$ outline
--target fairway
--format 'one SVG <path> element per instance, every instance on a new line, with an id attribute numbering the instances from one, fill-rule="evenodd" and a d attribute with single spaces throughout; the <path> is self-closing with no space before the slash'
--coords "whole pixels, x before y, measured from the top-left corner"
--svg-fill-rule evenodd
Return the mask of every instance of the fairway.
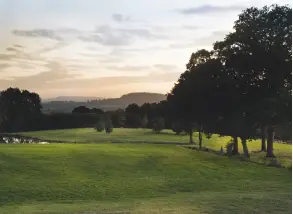
<path id="1" fill-rule="evenodd" d="M 286 169 L 271 168 L 251 163 L 231 160 L 226 157 L 219 156 L 203 152 L 195 151 L 172 145 L 126 144 L 62 144 L 40 145 L 0 145 L 0 204 L 1 202 L 0 213 L 119 213 L 291 213 L 291 172 Z"/>
<path id="2" fill-rule="evenodd" d="M 173 144 L 189 144 L 189 135 L 177 135 L 170 130 L 164 130 L 158 134 L 149 129 L 139 129 L 119 128 L 115 128 L 111 134 L 107 134 L 104 132 L 97 132 L 92 128 L 82 128 L 80 129 L 74 129 L 54 130 L 18 133 L 21 135 L 31 137 L 35 137 L 44 140 L 49 140 L 76 143 L 107 143 L 111 142 L 130 143 L 143 143 L 158 144 L 162 143 Z M 292 166 L 292 146 L 289 144 L 274 143 L 274 148 L 277 159 L 283 166 L 288 167 Z M 215 133 L 209 140 L 203 135 L 203 146 L 209 148 L 220 151 L 221 145 L 225 151 L 226 143 L 231 140 L 231 136 L 220 137 Z M 261 144 L 260 140 L 255 140 L 251 141 L 248 141 L 248 147 L 251 154 L 251 160 L 260 163 L 266 163 L 269 161 L 264 158 L 266 153 L 252 153 L 260 150 Z M 198 140 L 198 133 L 194 132 L 193 137 L 196 143 Z M 242 151 L 242 146 L 239 138 L 238 148 L 241 153 Z"/>

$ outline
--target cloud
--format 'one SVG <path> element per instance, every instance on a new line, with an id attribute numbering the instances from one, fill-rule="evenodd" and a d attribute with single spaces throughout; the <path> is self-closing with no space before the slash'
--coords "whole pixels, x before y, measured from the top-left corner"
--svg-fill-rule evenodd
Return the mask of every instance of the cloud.
<path id="1" fill-rule="evenodd" d="M 2 54 L 0 54 L 0 61 L 4 61 L 17 60 L 22 59 L 29 60 L 33 60 L 33 57 L 28 53 L 23 50 L 18 49 L 21 47 L 18 47 L 14 45 L 14 46 L 6 48 L 6 52 Z"/>
<path id="2" fill-rule="evenodd" d="M 111 70 L 126 71 L 138 71 L 145 70 L 149 69 L 149 66 L 136 66 L 127 65 L 123 66 L 106 66 L 106 68 Z"/>
<path id="3" fill-rule="evenodd" d="M 199 26 L 187 25 L 182 25 L 182 29 L 187 30 L 198 30 L 201 28 Z"/>
<path id="4" fill-rule="evenodd" d="M 112 15 L 112 19 L 117 22 L 121 23 L 122 22 L 126 22 L 131 20 L 130 17 L 131 16 L 125 16 L 119 13 L 115 13 Z"/>
<path id="5" fill-rule="evenodd" d="M 60 41 L 62 42 L 59 42 L 51 46 L 46 47 L 39 50 L 34 53 L 35 54 L 43 54 L 51 51 L 60 49 L 68 45 L 66 42 Z"/>
<path id="6" fill-rule="evenodd" d="M 7 50 L 5 51 L 10 52 L 14 52 L 19 50 L 13 47 L 9 47 L 5 49 Z"/>
<path id="7" fill-rule="evenodd" d="M 108 46 L 124 46 L 132 44 L 133 42 L 129 36 L 125 35 L 117 35 L 110 33 L 104 33 L 106 34 L 98 35 L 100 34 L 95 34 L 88 36 L 80 36 L 79 39 L 86 42 L 92 42 L 97 43 L 101 45 Z"/>
<path id="8" fill-rule="evenodd" d="M 85 35 L 79 36 L 79 39 L 83 41 L 89 42 L 93 42 L 106 46 L 126 46 L 130 45 L 134 43 L 136 39 L 148 39 L 146 40 L 155 39 L 162 39 L 167 37 L 165 36 L 160 34 L 156 34 L 152 33 L 149 29 L 141 28 L 114 28 L 108 25 L 101 25 L 96 28 L 96 30 L 89 35 Z"/>
<path id="9" fill-rule="evenodd" d="M 216 13 L 224 13 L 234 11 L 239 11 L 246 7 L 244 7 L 239 5 L 237 5 L 223 6 L 219 6 L 206 4 L 196 7 L 194 7 L 178 10 L 179 13 L 190 15 L 188 14 L 199 14 Z"/>
<path id="10" fill-rule="evenodd" d="M 57 33 L 63 34 L 78 35 L 84 32 L 81 31 L 81 30 L 73 28 L 60 28 L 55 31 Z"/>
<path id="11" fill-rule="evenodd" d="M 114 63 L 120 62 L 123 60 L 121 58 L 115 57 L 110 57 L 112 58 L 99 59 L 98 62 L 103 64 Z"/>
<path id="12" fill-rule="evenodd" d="M 163 70 L 173 70 L 178 69 L 178 67 L 174 65 L 164 64 L 155 64 L 153 67 Z"/>
<path id="13" fill-rule="evenodd" d="M 142 83 L 143 84 L 155 85 L 159 83 L 162 84 L 169 82 L 175 82 L 181 74 L 177 72 L 172 72 L 158 73 L 154 72 L 146 75 L 138 76 L 119 76 L 111 77 L 89 78 L 73 78 L 77 76 L 68 74 L 66 71 L 58 72 L 48 71 L 37 74 L 29 76 L 23 77 L 17 77 L 10 80 L 0 79 L 0 90 L 10 87 L 16 87 L 23 88 L 34 91 L 38 93 L 42 96 L 51 96 L 54 94 L 63 92 L 68 91 L 69 94 L 77 94 L 81 95 L 88 94 L 97 94 L 101 95 L 101 91 L 110 87 L 114 89 L 119 94 L 124 92 L 120 90 L 124 85 L 127 89 L 130 84 Z"/>
<path id="14" fill-rule="evenodd" d="M 57 41 L 60 43 L 55 46 L 40 52 L 45 52 L 53 50 L 58 49 L 65 44 L 64 41 L 80 40 L 86 42 L 90 42 L 99 44 L 105 46 L 128 46 L 134 43 L 138 39 L 144 39 L 148 40 L 159 39 L 165 39 L 167 36 L 154 31 L 154 32 L 147 28 L 115 28 L 108 25 L 99 25 L 96 29 L 89 31 L 83 31 L 78 29 L 72 28 L 46 29 L 19 30 L 13 30 L 12 33 L 17 36 L 27 37 L 34 38 L 45 38 Z M 114 14 L 117 20 L 125 21 L 130 19 L 126 18 L 120 14 L 121 16 Z"/>
<path id="15" fill-rule="evenodd" d="M 64 39 L 59 35 L 58 35 L 56 31 L 47 29 L 35 29 L 31 30 L 13 30 L 12 33 L 17 36 L 27 37 L 38 38 L 46 38 L 59 41 L 61 41 Z"/>
<path id="16" fill-rule="evenodd" d="M 164 36 L 163 35 L 159 35 L 151 33 L 148 29 L 118 29 L 118 31 L 134 36 L 147 39 L 158 38 L 164 38 Z"/>
<path id="17" fill-rule="evenodd" d="M 10 64 L 6 63 L 0 63 L 0 72 L 4 69 L 10 67 Z"/>
<path id="18" fill-rule="evenodd" d="M 48 84 L 56 81 L 72 79 L 78 76 L 77 74 L 69 74 L 67 70 L 61 66 L 60 62 L 50 61 L 44 66 L 49 70 L 47 71 L 39 72 L 39 73 L 32 75 L 23 76 L 15 77 L 11 76 L 9 80 L 0 80 L 1 89 L 13 86 L 15 86 L 23 88 L 38 88 L 40 89 Z"/>
<path id="19" fill-rule="evenodd" d="M 12 46 L 19 48 L 24 48 L 24 46 L 18 45 L 16 44 Z"/>

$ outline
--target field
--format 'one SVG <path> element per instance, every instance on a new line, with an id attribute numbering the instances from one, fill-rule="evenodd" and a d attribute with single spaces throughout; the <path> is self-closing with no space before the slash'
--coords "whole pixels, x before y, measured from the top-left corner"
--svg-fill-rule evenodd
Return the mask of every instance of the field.
<path id="1" fill-rule="evenodd" d="M 288 169 L 282 168 L 267 167 L 263 165 L 233 159 L 204 152 L 187 149 L 182 146 L 154 144 L 161 141 L 184 143 L 188 142 L 188 136 L 177 136 L 169 132 L 156 135 L 147 130 L 137 130 L 115 129 L 111 135 L 94 132 L 90 129 L 75 129 L 28 133 L 23 134 L 44 139 L 63 140 L 67 142 L 80 142 L 81 144 L 70 143 L 41 145 L 31 144 L 8 144 L 0 145 L 0 213 L 21 213 L 25 214 L 38 213 L 68 213 L 72 214 L 93 213 L 220 213 L 291 213 L 292 198 L 291 193 L 291 173 Z M 204 141 L 205 146 L 219 148 L 223 140 L 223 145 L 230 139 L 214 137 Z M 291 145 L 276 144 L 278 154 L 291 154 Z M 258 142 L 250 142 L 248 147 L 256 150 L 260 146 Z M 118 139 L 126 143 L 116 144 L 108 143 Z M 142 144 L 136 142 L 152 142 Z"/>
<path id="2" fill-rule="evenodd" d="M 78 143 L 107 143 L 111 142 L 130 143 L 145 143 L 158 144 L 162 143 L 175 144 L 189 144 L 189 136 L 185 135 L 176 136 L 173 131 L 168 130 L 164 130 L 162 133 L 158 134 L 153 133 L 150 129 L 115 129 L 113 133 L 109 134 L 96 132 L 95 130 L 90 128 L 85 129 L 52 130 L 48 131 L 29 132 L 21 133 L 20 134 L 25 136 L 34 137 L 45 140 L 53 140 L 65 142 Z M 283 166 L 288 167 L 292 167 L 292 146 L 288 144 L 283 144 L 275 143 L 274 146 L 275 151 L 274 152 L 277 157 L 277 159 Z M 203 146 L 216 150 L 220 151 L 221 145 L 225 151 L 226 144 L 231 140 L 231 137 L 219 137 L 218 135 L 214 135 L 209 139 L 203 138 Z M 270 160 L 265 159 L 265 153 L 251 153 L 251 160 L 255 162 L 262 163 L 268 163 Z M 248 142 L 249 152 L 254 152 L 259 151 L 261 146 L 260 140 L 255 140 Z M 194 141 L 197 142 L 198 137 L 198 133 L 194 133 Z M 239 138 L 239 151 L 242 152 L 242 146 Z"/>

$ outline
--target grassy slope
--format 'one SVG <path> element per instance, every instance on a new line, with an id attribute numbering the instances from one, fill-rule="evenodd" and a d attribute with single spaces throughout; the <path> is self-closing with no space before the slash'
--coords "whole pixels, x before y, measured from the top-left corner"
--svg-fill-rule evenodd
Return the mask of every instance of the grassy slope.
<path id="1" fill-rule="evenodd" d="M 164 130 L 161 134 L 154 134 L 151 130 L 145 129 L 114 129 L 114 132 L 109 135 L 104 133 L 100 133 L 88 128 L 89 129 L 79 129 L 57 130 L 30 132 L 20 133 L 23 135 L 36 137 L 42 139 L 54 140 L 63 141 L 83 143 L 98 143 L 115 141 L 120 142 L 164 142 L 185 143 L 189 143 L 189 136 L 179 136 L 175 135 L 173 131 L 168 130 Z M 275 152 L 277 158 L 284 166 L 288 167 L 292 165 L 292 146 L 287 144 L 282 144 L 274 143 Z M 218 135 L 213 135 L 211 139 L 203 138 L 203 146 L 217 150 L 220 150 L 221 145 L 225 148 L 226 143 L 232 138 L 228 137 L 218 137 Z M 265 153 L 260 153 L 256 154 L 252 154 L 251 160 L 262 163 L 270 161 L 264 158 Z M 247 143 L 250 151 L 260 151 L 260 140 L 252 141 Z M 198 134 L 194 132 L 194 140 L 197 141 Z M 242 151 L 242 147 L 239 139 L 239 150 Z"/>
<path id="2" fill-rule="evenodd" d="M 207 153 L 190 150 L 172 145 L 120 144 L 52 144 L 50 145 L 0 145 L 0 213 L 99 213 L 107 211 L 141 213 L 291 213 L 291 173 L 285 169 L 270 168 L 246 162 L 232 161 L 227 158 Z"/>

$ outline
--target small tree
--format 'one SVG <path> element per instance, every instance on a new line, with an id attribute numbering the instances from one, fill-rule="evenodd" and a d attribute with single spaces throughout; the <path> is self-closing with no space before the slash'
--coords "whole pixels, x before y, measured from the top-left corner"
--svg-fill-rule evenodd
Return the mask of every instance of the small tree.
<path id="1" fill-rule="evenodd" d="M 172 131 L 176 133 L 178 135 L 185 130 L 184 129 L 182 122 L 178 121 L 175 122 L 173 122 L 172 125 Z"/>
<path id="2" fill-rule="evenodd" d="M 96 123 L 95 128 L 95 130 L 99 132 L 103 132 L 105 129 L 105 123 L 101 120 L 100 120 Z"/>
<path id="3" fill-rule="evenodd" d="M 105 130 L 108 135 L 110 133 L 113 132 L 113 127 L 112 120 L 108 120 L 105 124 Z"/>
<path id="4" fill-rule="evenodd" d="M 156 119 L 155 119 L 153 123 L 153 131 L 157 133 L 161 132 L 165 127 L 164 120 L 164 118 L 160 117 Z"/>
<path id="5" fill-rule="evenodd" d="M 148 120 L 148 118 L 146 114 L 145 114 L 143 118 L 142 117 L 141 126 L 143 128 L 147 128 Z"/>

